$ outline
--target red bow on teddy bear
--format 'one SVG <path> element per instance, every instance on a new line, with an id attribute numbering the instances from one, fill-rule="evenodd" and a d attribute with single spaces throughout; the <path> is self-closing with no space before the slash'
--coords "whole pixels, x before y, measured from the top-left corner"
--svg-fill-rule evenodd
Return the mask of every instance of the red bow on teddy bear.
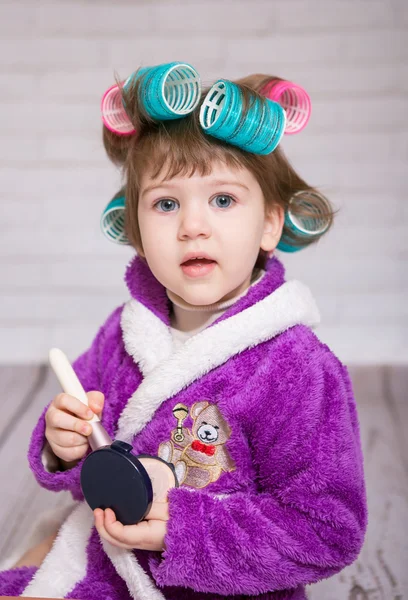
<path id="1" fill-rule="evenodd" d="M 196 451 L 198 451 L 204 453 L 209 456 L 213 456 L 215 452 L 217 446 L 205 444 L 203 443 L 198 440 L 194 440 L 191 445 L 192 449 Z"/>

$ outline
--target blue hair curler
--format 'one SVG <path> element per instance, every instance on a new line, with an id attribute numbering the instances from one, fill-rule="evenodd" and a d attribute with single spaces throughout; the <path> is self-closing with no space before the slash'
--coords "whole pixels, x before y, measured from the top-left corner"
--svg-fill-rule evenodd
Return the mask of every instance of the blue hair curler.
<path id="1" fill-rule="evenodd" d="M 276 249 L 284 252 L 293 253 L 302 249 L 318 238 L 328 229 L 331 219 L 331 208 L 328 200 L 322 195 L 312 191 L 299 191 L 294 194 L 289 202 L 289 208 L 286 212 L 284 225 L 297 236 L 299 243 L 295 245 L 293 240 L 287 233 L 282 235 Z M 312 214 L 305 216 L 296 216 L 291 212 L 290 207 L 293 203 L 308 210 Z M 302 238 L 308 243 L 302 245 Z"/>
<path id="2" fill-rule="evenodd" d="M 155 68 L 156 67 L 152 67 L 148 66 L 149 67 L 141 67 L 136 71 L 131 74 L 124 82 L 123 86 L 123 90 L 125 91 L 138 80 L 146 73 L 151 70 Z M 124 101 L 122 105 L 125 105 Z"/>
<path id="3" fill-rule="evenodd" d="M 123 245 L 130 244 L 125 233 L 125 196 L 115 196 L 108 204 L 101 217 L 101 229 L 105 236 L 111 241 Z"/>
<path id="4" fill-rule="evenodd" d="M 219 80 L 211 88 L 204 100 L 200 110 L 200 124 L 206 133 L 251 153 L 265 155 L 271 153 L 278 145 L 284 133 L 286 124 L 286 115 L 284 109 L 277 103 L 265 98 L 260 98 L 254 94 L 251 105 L 246 112 L 245 119 L 242 119 L 243 107 L 243 99 L 241 89 L 235 84 L 226 80 Z"/>
<path id="5" fill-rule="evenodd" d="M 140 80 L 139 94 L 144 107 L 149 116 L 156 120 L 169 120 L 179 118 L 192 112 L 199 102 L 201 93 L 201 85 L 200 78 L 196 70 L 190 65 L 186 63 L 174 62 L 153 67 L 146 67 L 131 75 L 126 81 L 124 87 L 130 85 L 132 81 Z"/>

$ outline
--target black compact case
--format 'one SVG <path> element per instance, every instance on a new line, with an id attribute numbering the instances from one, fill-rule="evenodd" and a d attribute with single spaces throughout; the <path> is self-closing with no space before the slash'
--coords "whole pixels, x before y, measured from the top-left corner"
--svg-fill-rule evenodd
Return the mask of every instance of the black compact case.
<path id="1" fill-rule="evenodd" d="M 80 479 L 82 491 L 87 502 L 92 509 L 99 508 L 111 508 L 114 512 L 118 521 L 125 525 L 135 524 L 143 520 L 150 510 L 154 494 L 151 478 L 140 459 L 147 459 L 157 461 L 157 466 L 164 470 L 169 469 L 174 477 L 174 487 L 178 485 L 173 465 L 157 457 L 143 455 L 135 456 L 132 452 L 132 446 L 116 439 L 111 445 L 103 446 L 91 452 L 86 459 L 82 467 Z"/>

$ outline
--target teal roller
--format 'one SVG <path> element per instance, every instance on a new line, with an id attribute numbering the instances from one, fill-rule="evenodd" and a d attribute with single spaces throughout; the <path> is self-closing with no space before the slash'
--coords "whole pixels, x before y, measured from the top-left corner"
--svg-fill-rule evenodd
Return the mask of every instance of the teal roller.
<path id="1" fill-rule="evenodd" d="M 130 244 L 125 233 L 125 196 L 120 196 L 112 199 L 108 204 L 101 217 L 101 229 L 105 236 L 111 241 L 123 245 Z"/>
<path id="2" fill-rule="evenodd" d="M 157 120 L 168 120 L 180 118 L 192 112 L 199 102 L 201 94 L 201 85 L 200 78 L 196 70 L 189 64 L 177 62 L 143 68 L 131 75 L 125 83 L 125 87 L 136 79 L 140 81 L 139 92 L 141 101 L 146 111 L 151 118 Z"/>
<path id="3" fill-rule="evenodd" d="M 219 80 L 211 88 L 204 100 L 200 112 L 200 124 L 206 133 L 251 153 L 265 155 L 271 153 L 278 145 L 285 131 L 286 121 L 285 111 L 278 103 L 254 94 L 250 100 L 251 104 L 246 111 L 244 120 L 242 117 L 244 108 L 241 89 L 235 84 L 226 80 Z"/>
<path id="4" fill-rule="evenodd" d="M 310 191 L 299 191 L 293 195 L 289 203 L 289 207 L 285 214 L 284 226 L 295 234 L 298 240 L 296 246 L 287 233 L 282 235 L 277 247 L 278 250 L 290 253 L 298 251 L 310 244 L 310 242 L 321 236 L 327 229 L 330 223 L 331 208 L 329 202 L 323 195 Z M 306 216 L 296 216 L 291 212 L 290 207 L 294 203 L 312 213 Z M 302 244 L 302 238 L 306 243 Z"/>

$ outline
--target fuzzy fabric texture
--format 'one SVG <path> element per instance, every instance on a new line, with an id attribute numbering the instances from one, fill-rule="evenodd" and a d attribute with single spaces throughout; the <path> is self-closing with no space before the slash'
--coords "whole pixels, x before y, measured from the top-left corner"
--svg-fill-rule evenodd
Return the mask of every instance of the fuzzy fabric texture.
<path id="1" fill-rule="evenodd" d="M 122 440 L 129 442 L 151 419 L 157 408 L 168 398 L 172 397 L 191 383 L 220 365 L 224 364 L 229 358 L 272 338 L 282 332 L 299 323 L 315 326 L 320 319 L 317 307 L 307 287 L 299 282 L 294 281 L 282 284 L 276 291 L 243 311 L 233 315 L 228 319 L 221 321 L 189 338 L 181 347 L 177 348 L 174 343 L 169 329 L 142 305 L 132 299 L 124 308 L 121 321 L 126 349 L 143 371 L 144 380 L 129 400 L 119 420 L 118 437 Z"/>
<path id="2" fill-rule="evenodd" d="M 0 572 L 0 595 L 16 596 L 20 596 L 23 591 L 29 582 L 33 577 L 37 571 L 37 567 L 22 567 Z"/>
<path id="3" fill-rule="evenodd" d="M 154 414 L 132 439 L 135 454 L 143 453 L 157 455 L 160 443 L 170 439 L 175 422 L 172 410 L 179 402 L 189 408 L 203 400 L 217 405 L 231 432 L 225 447 L 234 464 L 234 470 L 223 471 L 220 477 L 202 489 L 183 486 L 169 492 L 170 517 L 164 553 L 137 551 L 122 557 L 114 550 L 104 549 L 94 528 L 84 549 L 88 557 L 86 576 L 64 596 L 83 600 L 141 598 L 145 600 L 219 600 L 223 598 L 279 600 L 302 600 L 306 598 L 303 586 L 334 574 L 355 560 L 362 545 L 367 521 L 366 500 L 358 421 L 350 380 L 346 368 L 301 319 L 297 325 L 284 325 L 283 330 L 243 349 L 236 349 L 221 363 L 193 374 L 186 385 L 153 407 Z M 145 379 L 154 375 L 154 369 L 146 374 L 126 349 L 122 320 L 123 307 L 118 307 L 99 331 L 90 349 L 75 362 L 74 367 L 86 391 L 98 389 L 106 395 L 102 422 L 111 436 L 116 437 L 121 416 Z M 126 281 L 132 297 L 157 318 L 158 335 L 167 335 L 170 322 L 170 304 L 164 288 L 155 279 L 144 262 L 136 257 L 127 268 Z M 263 320 L 262 302 L 284 285 L 284 268 L 275 257 L 268 262 L 266 275 L 207 329 L 229 319 L 233 330 L 236 314 L 240 327 L 245 321 L 246 310 L 255 309 Z M 40 484 L 51 490 L 70 490 L 75 499 L 82 500 L 79 480 L 81 463 L 69 471 L 50 473 L 43 466 L 41 456 L 44 443 L 44 411 L 32 435 L 29 453 L 30 465 Z M 0 594 L 14 593 L 33 577 L 34 571 L 13 570 L 0 575 Z M 142 595 L 137 591 L 146 576 L 151 581 Z M 144 571 L 130 573 L 122 580 L 123 574 L 135 564 Z M 191 429 L 193 423 L 190 415 L 183 425 Z M 155 360 L 150 356 L 144 367 Z"/>

